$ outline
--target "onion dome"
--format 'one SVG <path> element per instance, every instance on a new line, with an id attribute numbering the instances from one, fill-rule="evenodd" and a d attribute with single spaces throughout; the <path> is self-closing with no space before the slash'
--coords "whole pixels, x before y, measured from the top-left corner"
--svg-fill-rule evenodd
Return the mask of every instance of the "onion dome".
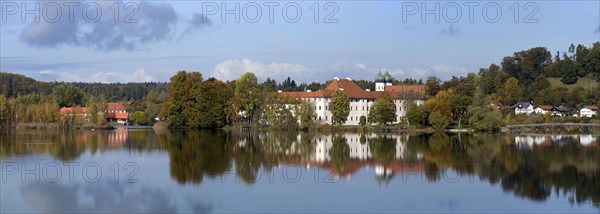
<path id="1" fill-rule="evenodd" d="M 381 72 L 380 70 L 375 79 L 375 82 L 384 82 L 385 80 L 384 81 L 384 77 Z"/>
<path id="2" fill-rule="evenodd" d="M 386 73 L 383 77 L 384 81 L 387 82 L 391 82 L 393 81 L 393 77 L 388 73 L 390 72 L 386 72 Z"/>

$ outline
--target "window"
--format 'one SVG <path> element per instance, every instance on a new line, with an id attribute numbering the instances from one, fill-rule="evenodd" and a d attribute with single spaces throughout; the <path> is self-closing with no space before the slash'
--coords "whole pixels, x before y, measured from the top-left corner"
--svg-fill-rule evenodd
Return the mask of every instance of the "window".
<path id="1" fill-rule="evenodd" d="M 326 116 L 325 118 L 326 122 L 328 120 L 328 116 Z"/>
<path id="2" fill-rule="evenodd" d="M 318 119 L 318 121 L 321 121 L 321 116 L 319 116 Z"/>
<path id="3" fill-rule="evenodd" d="M 362 108 L 363 112 L 365 109 L 365 107 L 363 105 Z"/>
<path id="4" fill-rule="evenodd" d="M 318 106 L 318 109 L 321 110 L 321 106 Z"/>
<path id="5" fill-rule="evenodd" d="M 399 107 L 399 111 L 402 111 L 402 107 Z"/>

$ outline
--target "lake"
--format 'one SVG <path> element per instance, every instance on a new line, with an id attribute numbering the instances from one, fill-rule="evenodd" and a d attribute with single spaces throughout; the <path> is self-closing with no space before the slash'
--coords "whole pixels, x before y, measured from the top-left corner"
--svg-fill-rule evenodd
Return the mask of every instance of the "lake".
<path id="1" fill-rule="evenodd" d="M 548 212 L 574 213 L 579 212 L 600 212 L 600 135 L 479 134 L 457 134 L 411 135 L 343 133 L 226 132 L 222 131 L 155 131 L 151 129 L 117 129 L 88 131 L 48 130 L 16 130 L 0 132 L 1 187 L 0 213 L 28 212 L 184 212 L 188 213 L 257 212 Z"/>

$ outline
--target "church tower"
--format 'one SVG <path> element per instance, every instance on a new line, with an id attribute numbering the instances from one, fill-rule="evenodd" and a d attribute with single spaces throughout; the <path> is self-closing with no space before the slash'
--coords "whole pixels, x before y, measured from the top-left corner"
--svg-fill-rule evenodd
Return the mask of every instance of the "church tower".
<path id="1" fill-rule="evenodd" d="M 393 83 L 393 77 L 388 73 L 390 72 L 386 72 L 383 76 L 380 70 L 376 77 L 375 82 L 375 91 L 384 91 L 386 86 L 391 86 Z"/>
<path id="2" fill-rule="evenodd" d="M 385 82 L 384 77 L 381 72 L 380 70 L 375 79 L 375 91 L 384 91 L 385 87 Z"/>

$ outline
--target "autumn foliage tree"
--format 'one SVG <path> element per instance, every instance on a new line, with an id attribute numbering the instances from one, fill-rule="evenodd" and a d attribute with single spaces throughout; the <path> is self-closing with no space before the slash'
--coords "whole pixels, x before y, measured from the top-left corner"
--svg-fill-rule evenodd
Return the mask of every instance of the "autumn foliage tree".
<path id="1" fill-rule="evenodd" d="M 250 72 L 245 72 L 239 79 L 235 81 L 235 89 L 234 93 L 236 98 L 239 102 L 238 103 L 238 109 L 245 112 L 245 116 L 248 121 L 249 122 L 253 121 L 255 116 L 256 111 L 260 103 L 260 98 L 262 92 L 257 82 L 257 78 L 254 73 Z"/>
<path id="2" fill-rule="evenodd" d="M 171 78 L 171 82 L 169 86 L 170 91 L 168 99 L 163 108 L 163 116 L 166 120 L 168 126 L 173 127 L 197 129 L 222 127 L 229 123 L 228 116 L 231 110 L 231 101 L 233 94 L 230 88 L 224 83 L 213 78 L 203 82 L 201 73 L 197 72 L 191 72 L 181 71 Z"/>
<path id="3" fill-rule="evenodd" d="M 519 86 L 519 82 L 516 77 L 512 77 L 507 80 L 507 81 L 504 86 L 505 95 L 504 102 L 508 104 L 512 104 L 516 102 L 520 99 L 521 91 L 520 87 Z"/>

